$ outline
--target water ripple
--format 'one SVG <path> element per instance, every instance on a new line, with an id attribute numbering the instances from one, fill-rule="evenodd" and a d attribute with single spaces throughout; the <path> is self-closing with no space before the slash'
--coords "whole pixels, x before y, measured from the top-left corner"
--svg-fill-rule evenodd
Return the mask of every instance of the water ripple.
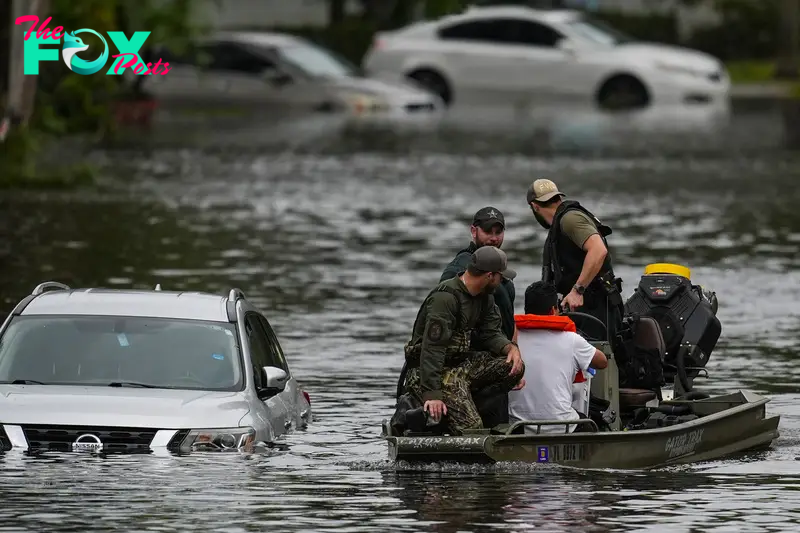
<path id="1" fill-rule="evenodd" d="M 478 531 L 785 531 L 800 528 L 797 482 L 800 477 L 800 369 L 795 363 L 800 346 L 800 218 L 797 214 L 799 164 L 787 158 L 544 157 L 519 153 L 488 155 L 473 153 L 215 153 L 184 150 L 158 153 L 115 166 L 117 180 L 98 193 L 21 194 L 0 199 L 0 258 L 7 274 L 0 279 L 0 304 L 6 311 L 43 279 L 56 279 L 74 286 L 129 286 L 225 292 L 236 285 L 267 313 L 281 340 L 293 371 L 310 393 L 317 419 L 311 427 L 285 437 L 284 445 L 262 456 L 129 457 L 101 459 L 69 456 L 32 459 L 10 453 L 0 457 L 0 529 L 10 531 L 177 531 Z M 772 449 L 732 459 L 642 473 L 575 470 L 513 463 L 484 466 L 390 464 L 379 436 L 379 421 L 391 414 L 402 349 L 422 297 L 458 249 L 468 244 L 470 215 L 488 204 L 504 211 L 508 227 L 504 247 L 517 271 L 518 312 L 525 285 L 539 278 L 543 233 L 524 201 L 526 187 L 535 177 L 552 177 L 569 195 L 586 203 L 613 228 L 613 254 L 627 297 L 648 261 L 688 263 L 694 280 L 718 292 L 723 336 L 709 363 L 710 380 L 697 385 L 712 392 L 741 387 L 770 395 L 769 411 L 782 414 L 781 435 Z"/>

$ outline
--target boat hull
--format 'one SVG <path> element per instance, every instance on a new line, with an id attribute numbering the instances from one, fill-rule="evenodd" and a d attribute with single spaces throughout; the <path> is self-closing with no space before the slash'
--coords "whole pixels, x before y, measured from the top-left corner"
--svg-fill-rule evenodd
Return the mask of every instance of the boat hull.
<path id="1" fill-rule="evenodd" d="M 732 394 L 704 399 L 687 401 L 700 418 L 684 423 L 659 428 L 623 431 L 535 434 L 537 424 L 530 422 L 534 434 L 504 434 L 497 430 L 486 430 L 460 436 L 444 436 L 422 435 L 400 436 L 385 435 L 389 448 L 389 457 L 396 461 L 411 461 L 434 462 L 446 461 L 479 463 L 484 462 L 513 461 L 556 464 L 581 468 L 645 469 L 677 464 L 711 460 L 754 449 L 768 447 L 778 436 L 779 416 L 767 416 L 766 405 L 769 400 L 753 393 L 740 391 Z"/>

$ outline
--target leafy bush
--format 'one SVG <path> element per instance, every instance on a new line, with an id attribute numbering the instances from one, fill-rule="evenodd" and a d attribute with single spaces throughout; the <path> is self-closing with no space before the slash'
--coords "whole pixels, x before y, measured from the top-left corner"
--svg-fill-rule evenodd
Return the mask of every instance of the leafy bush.
<path id="1" fill-rule="evenodd" d="M 656 14 L 638 15 L 614 11 L 600 11 L 592 14 L 592 16 L 639 40 L 672 44 L 679 44 L 679 39 L 678 27 L 676 19 L 673 15 Z"/>
<path id="2" fill-rule="evenodd" d="M 357 65 L 361 64 L 363 58 L 373 41 L 377 29 L 375 24 L 365 20 L 353 19 L 338 24 L 326 27 L 304 26 L 293 26 L 269 27 L 269 31 L 284 32 L 300 36 L 330 49 Z M 247 29 L 266 29 L 264 28 L 243 28 Z"/>
<path id="3" fill-rule="evenodd" d="M 720 0 L 717 4 L 723 19 L 721 24 L 697 29 L 685 45 L 704 51 L 724 60 L 758 59 L 775 58 L 780 52 L 780 36 L 781 14 L 778 2 L 772 1 L 753 2 L 749 0 Z"/>

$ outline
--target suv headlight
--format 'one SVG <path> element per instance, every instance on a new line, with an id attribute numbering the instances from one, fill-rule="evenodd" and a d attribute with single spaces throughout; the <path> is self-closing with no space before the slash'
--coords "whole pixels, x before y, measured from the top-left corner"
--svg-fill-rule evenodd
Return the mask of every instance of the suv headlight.
<path id="1" fill-rule="evenodd" d="M 255 430 L 251 427 L 239 427 L 233 428 L 198 429 L 191 430 L 183 440 L 180 445 L 180 452 L 203 451 L 233 451 L 251 448 L 255 440 Z"/>

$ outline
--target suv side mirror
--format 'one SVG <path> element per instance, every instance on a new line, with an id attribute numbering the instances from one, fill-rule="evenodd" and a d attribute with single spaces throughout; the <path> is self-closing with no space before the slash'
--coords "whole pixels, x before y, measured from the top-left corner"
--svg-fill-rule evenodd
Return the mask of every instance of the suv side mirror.
<path id="1" fill-rule="evenodd" d="M 258 391 L 259 397 L 271 397 L 285 390 L 286 384 L 289 378 L 288 373 L 282 369 L 271 366 L 266 366 L 262 368 L 262 382 L 265 385 Z"/>

